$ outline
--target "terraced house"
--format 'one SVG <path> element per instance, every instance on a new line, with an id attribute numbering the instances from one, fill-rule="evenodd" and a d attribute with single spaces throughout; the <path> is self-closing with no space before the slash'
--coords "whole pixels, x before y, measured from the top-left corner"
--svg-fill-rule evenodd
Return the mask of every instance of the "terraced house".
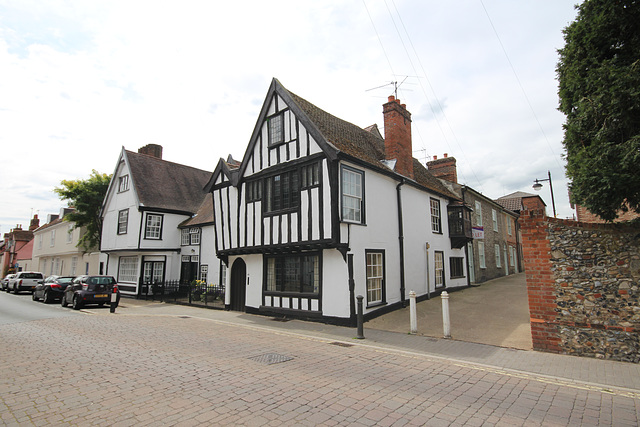
<path id="1" fill-rule="evenodd" d="M 228 268 L 226 302 L 229 308 L 251 312 L 320 319 L 337 323 L 352 323 L 355 317 L 356 296 L 363 295 L 366 318 L 404 305 L 411 290 L 421 298 L 445 288 L 468 285 L 464 247 L 471 237 L 470 210 L 417 160 L 412 157 L 411 113 L 393 96 L 383 107 L 384 139 L 376 125 L 364 129 L 333 116 L 291 92 L 274 79 L 269 88 L 243 159 L 239 162 L 220 159 L 206 187 L 212 195 L 216 254 Z"/>

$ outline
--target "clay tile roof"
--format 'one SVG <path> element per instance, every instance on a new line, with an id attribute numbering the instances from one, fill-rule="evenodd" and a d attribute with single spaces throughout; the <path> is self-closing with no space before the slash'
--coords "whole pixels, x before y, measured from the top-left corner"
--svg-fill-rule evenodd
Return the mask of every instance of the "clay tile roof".
<path id="1" fill-rule="evenodd" d="M 384 141 L 375 124 L 364 129 L 334 116 L 317 107 L 311 103 L 289 91 L 287 91 L 292 98 L 319 130 L 328 142 L 341 152 L 379 168 L 388 168 L 380 161 L 385 160 L 385 152 Z M 422 165 L 419 161 L 414 158 L 414 176 L 417 183 L 448 198 L 457 199 L 459 198 L 451 192 Z"/>
<path id="2" fill-rule="evenodd" d="M 211 172 L 205 171 L 191 167 L 167 161 L 148 155 L 127 151 L 127 156 L 131 170 L 132 179 L 135 185 L 138 196 L 142 206 L 185 212 L 196 212 L 200 206 L 206 193 L 203 188 L 210 178 Z"/>
<path id="3" fill-rule="evenodd" d="M 181 227 L 200 226 L 211 224 L 214 222 L 213 208 L 212 193 L 207 193 L 204 198 L 199 208 L 194 216 L 180 224 Z"/>

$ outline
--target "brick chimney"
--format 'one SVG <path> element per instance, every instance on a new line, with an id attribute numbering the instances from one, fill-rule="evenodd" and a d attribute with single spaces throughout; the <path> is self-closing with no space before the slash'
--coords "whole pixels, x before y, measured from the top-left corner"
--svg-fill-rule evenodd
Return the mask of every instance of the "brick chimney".
<path id="1" fill-rule="evenodd" d="M 139 148 L 138 153 L 143 154 L 149 155 L 155 157 L 159 159 L 162 159 L 163 146 L 156 144 L 147 144 L 146 146 Z"/>
<path id="2" fill-rule="evenodd" d="M 33 231 L 37 229 L 39 226 L 39 224 L 40 222 L 37 214 L 34 214 L 34 216 L 30 223 L 29 231 Z"/>
<path id="3" fill-rule="evenodd" d="M 393 96 L 389 96 L 388 100 L 389 102 L 383 105 L 385 144 L 385 158 L 388 160 L 396 160 L 395 172 L 410 178 L 414 179 L 413 163 L 411 129 L 411 113 L 407 111 L 405 104 L 400 104 L 400 101 Z"/>
<path id="4" fill-rule="evenodd" d="M 452 182 L 457 183 L 457 172 L 456 159 L 453 157 L 449 157 L 446 152 L 443 159 L 437 159 L 437 156 L 434 156 L 434 161 L 427 162 L 427 166 L 430 173 L 437 178 Z"/>

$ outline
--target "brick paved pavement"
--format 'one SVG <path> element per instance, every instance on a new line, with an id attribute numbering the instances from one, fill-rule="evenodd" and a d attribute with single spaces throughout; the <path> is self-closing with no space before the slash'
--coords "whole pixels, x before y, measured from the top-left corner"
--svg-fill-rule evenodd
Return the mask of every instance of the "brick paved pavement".
<path id="1" fill-rule="evenodd" d="M 383 333 L 377 342 L 368 337 L 364 342 L 345 338 L 354 331 L 302 322 L 272 322 L 268 318 L 161 304 L 142 305 L 125 300 L 117 315 L 109 315 L 107 310 L 93 310 L 79 321 L 75 318 L 50 319 L 0 326 L 2 353 L 0 364 L 0 423 L 8 425 L 254 425 L 584 425 L 637 425 L 640 418 L 640 388 L 604 387 L 585 382 L 454 359 L 393 344 Z M 61 362 L 53 371 L 32 361 Z M 446 341 L 408 336 L 431 344 Z"/>

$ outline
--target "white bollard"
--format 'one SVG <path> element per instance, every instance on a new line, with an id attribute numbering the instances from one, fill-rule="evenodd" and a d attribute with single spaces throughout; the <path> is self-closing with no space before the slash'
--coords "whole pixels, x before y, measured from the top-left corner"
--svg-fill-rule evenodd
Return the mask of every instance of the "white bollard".
<path id="1" fill-rule="evenodd" d="M 417 332 L 417 321 L 416 298 L 416 294 L 414 291 L 410 291 L 409 295 L 410 303 L 410 329 L 411 327 L 410 333 L 412 334 L 416 334 Z"/>
<path id="2" fill-rule="evenodd" d="M 451 338 L 450 327 L 449 304 L 449 296 L 447 292 L 443 291 L 441 295 L 442 303 L 443 326 L 444 334 L 444 338 Z"/>

